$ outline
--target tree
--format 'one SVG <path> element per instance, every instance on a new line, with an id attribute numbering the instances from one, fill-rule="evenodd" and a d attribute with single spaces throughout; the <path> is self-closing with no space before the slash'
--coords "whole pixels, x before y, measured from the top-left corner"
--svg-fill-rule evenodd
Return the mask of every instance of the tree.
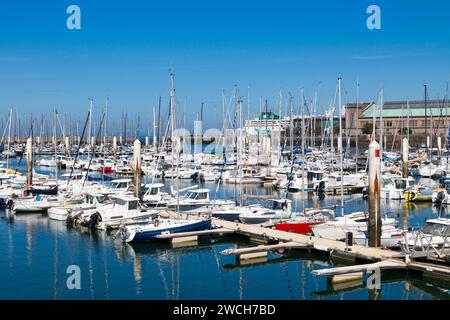
<path id="1" fill-rule="evenodd" d="M 371 123 L 365 123 L 361 130 L 362 130 L 363 135 L 364 134 L 371 134 L 373 130 L 373 124 Z"/>

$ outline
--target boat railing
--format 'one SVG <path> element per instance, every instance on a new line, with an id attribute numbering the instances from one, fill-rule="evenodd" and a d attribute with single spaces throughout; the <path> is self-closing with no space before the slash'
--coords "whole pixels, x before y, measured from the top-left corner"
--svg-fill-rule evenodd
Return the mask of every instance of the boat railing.
<path id="1" fill-rule="evenodd" d="M 409 255 L 413 258 L 419 251 L 421 256 L 436 256 L 440 258 L 444 257 L 448 255 L 448 247 L 450 247 L 450 240 L 447 234 L 439 235 L 430 234 L 424 233 L 422 229 L 413 229 L 410 234 L 410 238 L 405 231 L 404 236 L 404 243 L 401 247 L 402 252 Z M 437 243 L 433 243 L 433 238 L 438 238 L 443 240 Z M 413 244 L 414 245 L 410 246 L 411 240 L 413 240 Z"/>

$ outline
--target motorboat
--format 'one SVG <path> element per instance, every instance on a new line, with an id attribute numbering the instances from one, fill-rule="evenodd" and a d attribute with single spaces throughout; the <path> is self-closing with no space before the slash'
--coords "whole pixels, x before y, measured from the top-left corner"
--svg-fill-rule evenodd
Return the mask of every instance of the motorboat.
<path id="1" fill-rule="evenodd" d="M 404 198 L 403 197 L 405 190 L 410 189 L 415 186 L 415 181 L 412 177 L 404 178 L 400 176 L 383 176 L 382 179 L 382 185 L 380 189 L 381 198 L 384 199 L 400 200 Z"/>
<path id="2" fill-rule="evenodd" d="M 177 210 L 181 211 L 185 213 L 191 213 L 195 214 L 202 213 L 209 213 L 215 210 L 223 210 L 231 208 L 236 206 L 235 201 L 219 199 L 214 200 L 210 199 L 210 189 L 193 189 L 188 191 L 184 196 L 178 198 L 174 197 L 168 202 L 167 207 L 172 210 Z M 173 195 L 176 192 L 172 192 Z"/>
<path id="3" fill-rule="evenodd" d="M 160 190 L 164 187 L 164 184 L 160 183 L 153 183 L 151 184 L 145 184 L 142 189 L 142 200 L 145 205 L 151 207 L 156 207 L 154 206 L 162 207 L 166 205 L 173 198 L 167 193 Z"/>
<path id="4" fill-rule="evenodd" d="M 49 219 L 53 220 L 62 221 L 66 221 L 68 216 L 71 214 L 77 215 L 76 214 L 81 211 L 95 209 L 100 206 L 102 206 L 111 202 L 108 194 L 102 193 L 88 193 L 84 195 L 83 203 L 77 203 L 69 204 L 69 202 L 65 203 L 61 206 L 49 208 L 47 212 Z"/>
<path id="5" fill-rule="evenodd" d="M 162 240 L 157 237 L 160 235 L 205 230 L 212 229 L 211 219 L 190 219 L 186 220 L 178 219 L 173 219 L 155 218 L 150 222 L 145 224 L 141 224 L 130 226 L 121 226 L 119 232 L 124 242 L 145 242 Z"/>
<path id="6" fill-rule="evenodd" d="M 409 189 L 406 189 L 404 193 L 404 199 L 408 201 L 409 202 L 431 202 L 432 200 L 433 191 L 431 188 L 417 185 Z"/>
<path id="7" fill-rule="evenodd" d="M 239 215 L 239 220 L 244 223 L 251 224 L 274 224 L 280 221 L 292 218 L 299 214 L 292 212 L 292 201 L 288 199 L 270 199 L 268 203 L 271 203 L 271 208 L 261 207 L 263 208 L 250 210 Z"/>
<path id="8" fill-rule="evenodd" d="M 114 196 L 114 201 L 112 204 L 108 204 L 92 209 L 81 210 L 72 219 L 71 223 L 85 227 L 94 228 L 102 230 L 118 228 L 121 225 L 130 225 L 144 223 L 148 222 L 160 212 L 157 210 L 149 210 L 142 207 L 139 202 L 138 198 L 128 195 L 123 195 L 119 196 Z"/>

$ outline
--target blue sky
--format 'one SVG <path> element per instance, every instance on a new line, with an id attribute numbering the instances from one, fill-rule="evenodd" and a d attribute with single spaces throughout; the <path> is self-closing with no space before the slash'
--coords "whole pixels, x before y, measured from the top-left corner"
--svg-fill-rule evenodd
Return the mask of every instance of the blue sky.
<path id="1" fill-rule="evenodd" d="M 450 80 L 450 26 L 448 22 L 449 2 L 444 0 L 424 1 L 389 0 L 293 1 L 239 1 L 235 0 L 147 1 L 66 0 L 21 1 L 3 0 L 0 6 L 0 107 L 2 118 L 14 106 L 24 118 L 32 112 L 49 114 L 56 105 L 62 113 L 71 113 L 73 117 L 84 117 L 88 107 L 88 98 L 93 96 L 97 117 L 106 97 L 110 96 L 110 119 L 119 119 L 123 110 L 127 110 L 130 120 L 140 113 L 142 123 L 147 122 L 159 96 L 163 96 L 163 107 L 167 110 L 169 85 L 168 68 L 173 68 L 178 99 L 182 106 L 187 96 L 188 126 L 199 111 L 200 103 L 205 102 L 205 127 L 221 127 L 221 89 L 229 95 L 236 83 L 244 96 L 250 85 L 253 111 L 259 111 L 259 98 L 268 99 L 269 107 L 276 108 L 278 90 L 293 92 L 298 106 L 300 88 L 304 86 L 306 98 L 311 100 L 320 82 L 323 104 L 327 105 L 335 90 L 337 76 L 342 76 L 344 89 L 350 101 L 355 101 L 355 81 L 360 80 L 362 100 L 377 100 L 379 88 L 384 87 L 386 100 L 423 98 L 423 83 L 429 83 L 431 99 L 443 95 L 446 81 Z M 380 5 L 382 15 L 382 30 L 371 31 L 366 28 L 366 8 L 371 4 Z M 81 7 L 82 30 L 69 31 L 66 27 L 66 9 L 72 3 Z"/>

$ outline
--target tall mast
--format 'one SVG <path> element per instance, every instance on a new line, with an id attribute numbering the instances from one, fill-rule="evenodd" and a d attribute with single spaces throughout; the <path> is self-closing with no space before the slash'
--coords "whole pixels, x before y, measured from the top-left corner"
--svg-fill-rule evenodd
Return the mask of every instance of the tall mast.
<path id="1" fill-rule="evenodd" d="M 89 112 L 89 126 L 88 143 L 88 156 L 90 155 L 91 145 L 91 141 L 92 119 L 92 115 L 93 103 L 93 99 L 91 98 L 89 98 L 90 103 Z M 56 137 L 55 138 L 56 140 Z"/>
<path id="2" fill-rule="evenodd" d="M 357 80 L 356 87 L 356 116 L 358 120 L 357 121 L 356 126 L 355 145 L 355 151 L 356 155 L 355 159 L 356 165 L 356 172 L 358 172 L 358 162 L 359 150 L 358 146 L 359 128 L 359 109 L 360 89 L 360 85 L 359 80 Z"/>
<path id="3" fill-rule="evenodd" d="M 425 113 L 425 138 L 427 142 L 428 140 L 428 125 L 427 108 L 427 86 L 425 83 L 424 88 L 424 95 Z M 426 146 L 427 150 L 427 153 L 429 153 L 428 147 L 428 143 Z"/>
<path id="4" fill-rule="evenodd" d="M 13 110 L 11 107 L 10 112 L 9 119 L 8 130 L 8 134 L 7 151 L 7 158 L 6 162 L 7 164 L 7 168 L 9 168 L 9 163 L 10 151 L 11 137 L 11 133 L 12 115 Z"/>
<path id="5" fill-rule="evenodd" d="M 301 127 L 302 141 L 302 171 L 302 209 L 304 213 L 305 211 L 305 180 L 304 182 L 305 174 L 305 126 L 304 109 L 305 105 L 304 90 L 302 86 L 301 93 L 301 111 L 302 123 Z"/>
<path id="6" fill-rule="evenodd" d="M 341 214 L 344 215 L 344 206 L 343 185 L 343 160 L 342 139 L 342 99 L 341 84 L 342 80 L 339 76 L 338 81 L 338 105 L 339 111 L 338 109 L 339 119 L 339 145 L 338 145 L 340 161 L 340 168 L 341 188 Z"/>

